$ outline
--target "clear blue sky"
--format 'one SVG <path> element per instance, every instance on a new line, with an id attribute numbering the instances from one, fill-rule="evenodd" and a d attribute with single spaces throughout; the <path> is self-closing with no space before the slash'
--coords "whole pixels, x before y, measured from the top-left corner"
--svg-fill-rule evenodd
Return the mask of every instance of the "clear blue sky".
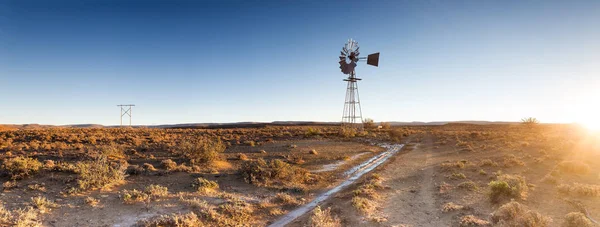
<path id="1" fill-rule="evenodd" d="M 495 120 L 517 121 L 523 117 L 533 116 L 545 122 L 578 122 L 579 112 L 598 111 L 585 106 L 600 104 L 600 1 L 337 1 L 119 1 L 100 0 L 58 1 L 0 1 L 0 125 L 13 123 L 68 124 L 91 123 L 114 125 L 119 123 L 119 104 L 135 103 L 133 124 L 296 120 L 340 121 L 346 85 L 337 63 L 340 49 L 349 37 L 358 40 L 363 54 L 381 52 L 380 68 L 362 64 L 356 68 L 358 76 L 364 79 L 359 85 L 364 116 L 383 121 Z"/>

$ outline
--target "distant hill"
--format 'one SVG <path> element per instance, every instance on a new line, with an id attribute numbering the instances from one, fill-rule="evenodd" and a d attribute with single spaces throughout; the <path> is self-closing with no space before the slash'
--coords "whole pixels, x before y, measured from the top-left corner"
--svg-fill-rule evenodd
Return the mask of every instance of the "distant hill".
<path id="1" fill-rule="evenodd" d="M 222 123 L 188 123 L 176 124 L 154 125 L 135 125 L 131 127 L 165 128 L 231 128 L 261 127 L 272 126 L 328 126 L 339 125 L 339 122 L 328 122 L 306 121 L 274 121 L 272 122 L 244 122 Z M 407 122 L 391 121 L 389 125 L 396 126 L 416 126 L 439 125 L 443 125 L 451 123 L 484 125 L 497 124 L 519 124 L 519 122 L 493 121 L 444 121 L 422 122 L 417 121 Z M 96 124 L 85 124 L 63 125 L 59 126 L 51 125 L 29 124 L 16 125 L 12 124 L 8 124 L 4 125 L 0 125 L 0 129 L 37 129 L 57 127 L 72 128 L 113 128 L 120 127 L 117 125 L 107 126 Z"/>

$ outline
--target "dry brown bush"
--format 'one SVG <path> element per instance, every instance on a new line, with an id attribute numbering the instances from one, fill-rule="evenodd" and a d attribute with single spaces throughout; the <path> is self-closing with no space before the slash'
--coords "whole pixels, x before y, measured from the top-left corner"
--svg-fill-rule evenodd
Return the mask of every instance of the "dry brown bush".
<path id="1" fill-rule="evenodd" d="M 340 220 L 338 217 L 331 214 L 331 209 L 329 208 L 322 210 L 320 206 L 317 206 L 313 211 L 313 213 L 309 221 L 309 226 L 314 227 L 341 227 L 342 225 Z"/>
<path id="2" fill-rule="evenodd" d="M 442 211 L 446 213 L 449 212 L 460 210 L 464 209 L 464 206 L 456 204 L 452 202 L 450 202 L 445 204 L 444 204 L 442 208 Z"/>
<path id="3" fill-rule="evenodd" d="M 589 173 L 591 169 L 589 165 L 580 161 L 562 161 L 558 166 L 559 170 L 564 173 L 577 174 L 587 174 Z"/>
<path id="4" fill-rule="evenodd" d="M 472 215 L 469 215 L 461 217 L 460 224 L 459 222 L 460 227 L 469 227 L 486 226 L 490 226 L 490 222 L 478 218 Z"/>
<path id="5" fill-rule="evenodd" d="M 12 179 L 22 179 L 38 172 L 42 168 L 42 163 L 35 159 L 21 156 L 5 160 L 2 166 L 2 170 L 6 171 L 10 175 Z"/>
<path id="6" fill-rule="evenodd" d="M 199 227 L 206 226 L 198 217 L 197 215 L 192 212 L 184 214 L 177 213 L 168 215 L 165 215 L 155 218 L 138 222 L 137 226 L 150 227 Z"/>
<path id="7" fill-rule="evenodd" d="M 189 141 L 185 141 L 178 145 L 178 149 L 182 152 L 185 157 L 189 159 L 192 164 L 209 164 L 215 161 L 220 160 L 220 155 L 226 148 L 223 142 L 219 139 L 210 139 L 202 138 L 191 142 Z"/>
<path id="8" fill-rule="evenodd" d="M 239 170 L 239 172 L 245 180 L 249 183 L 261 186 L 296 186 L 310 183 L 315 180 L 307 170 L 296 166 L 291 165 L 278 159 L 267 161 L 261 159 L 254 161 L 247 161 L 243 163 Z"/>
<path id="9" fill-rule="evenodd" d="M 597 185 L 585 184 L 576 183 L 572 185 L 564 184 L 562 184 L 558 186 L 558 191 L 562 193 L 568 194 L 572 194 L 581 196 L 598 197 L 600 196 L 600 185 Z"/>
<path id="10" fill-rule="evenodd" d="M 513 201 L 503 205 L 495 211 L 492 215 L 492 221 L 496 226 L 517 227 L 523 226 L 534 227 L 547 227 L 552 221 L 552 219 L 539 213 L 535 211 L 530 210 L 525 206 L 517 202 Z"/>
<path id="11" fill-rule="evenodd" d="M 565 216 L 565 220 L 563 224 L 561 225 L 564 227 L 596 227 L 596 225 L 590 220 L 584 214 L 580 212 L 571 212 Z"/>
<path id="12" fill-rule="evenodd" d="M 109 162 L 106 157 L 101 156 L 96 159 L 91 161 L 85 161 L 76 163 L 76 171 L 78 175 L 78 180 L 77 178 L 78 185 L 81 190 L 85 190 L 97 188 L 101 188 L 110 187 L 117 184 L 121 183 L 125 178 L 125 171 L 127 168 L 127 163 L 119 162 Z"/>

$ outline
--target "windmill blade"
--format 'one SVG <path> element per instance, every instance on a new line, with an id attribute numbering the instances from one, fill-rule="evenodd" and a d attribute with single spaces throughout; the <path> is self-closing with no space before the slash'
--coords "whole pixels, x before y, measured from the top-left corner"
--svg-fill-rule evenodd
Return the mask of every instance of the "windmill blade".
<path id="1" fill-rule="evenodd" d="M 367 64 L 370 65 L 378 67 L 379 57 L 380 53 L 379 52 L 372 54 L 368 55 L 367 60 Z"/>

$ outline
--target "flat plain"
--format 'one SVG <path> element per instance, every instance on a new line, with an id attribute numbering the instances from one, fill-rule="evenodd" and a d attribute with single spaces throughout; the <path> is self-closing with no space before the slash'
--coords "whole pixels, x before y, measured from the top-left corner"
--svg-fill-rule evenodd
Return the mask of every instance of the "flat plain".
<path id="1" fill-rule="evenodd" d="M 322 203 L 315 209 L 295 219 L 289 226 L 594 226 L 593 220 L 600 212 L 600 137 L 574 125 L 524 125 L 518 124 L 496 125 L 450 124 L 439 126 L 414 126 L 392 127 L 383 123 L 382 128 L 367 127 L 363 132 L 331 126 L 269 126 L 250 128 L 206 129 L 98 128 L 63 128 L 59 127 L 25 128 L 6 126 L 0 128 L 0 152 L 2 192 L 0 199 L 0 226 L 266 226 L 341 183 L 349 176 L 345 172 L 385 152 L 381 144 L 404 144 L 403 148 L 386 161 Z"/>

